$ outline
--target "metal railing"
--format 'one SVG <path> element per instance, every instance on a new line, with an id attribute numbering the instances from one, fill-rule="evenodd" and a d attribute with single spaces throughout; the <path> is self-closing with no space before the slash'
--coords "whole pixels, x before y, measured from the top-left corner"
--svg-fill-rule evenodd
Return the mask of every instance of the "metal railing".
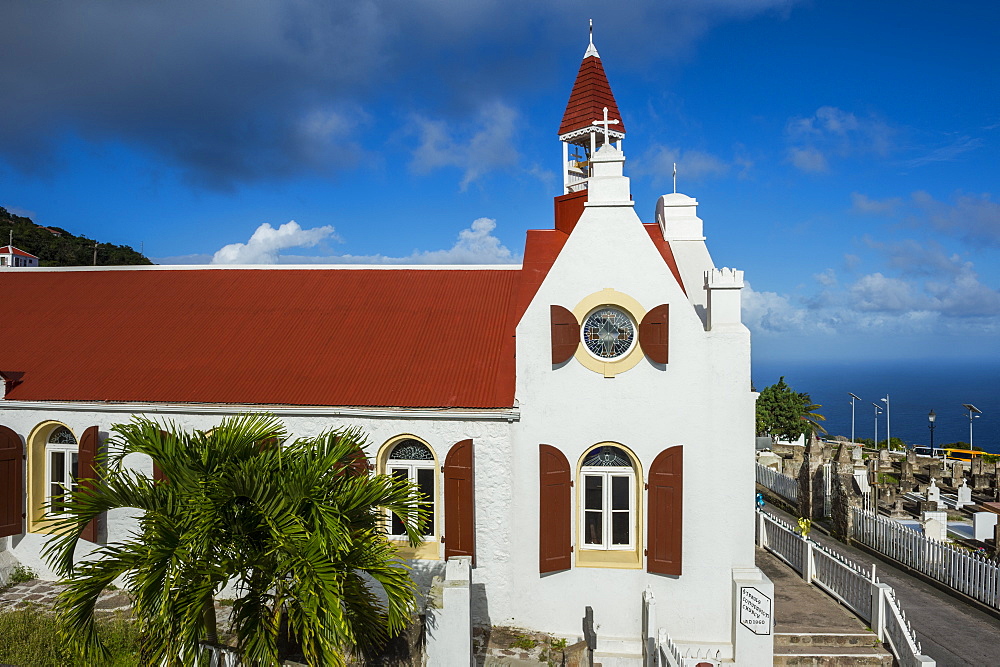
<path id="1" fill-rule="evenodd" d="M 932 540 L 912 528 L 878 515 L 869 510 L 852 508 L 853 518 L 853 533 L 852 538 L 899 562 L 991 607 L 1000 608 L 1000 565 L 984 555 L 965 551 L 945 543 Z"/>
<path id="2" fill-rule="evenodd" d="M 769 467 L 756 463 L 756 482 L 777 493 L 786 499 L 794 503 L 798 501 L 799 484 L 797 479 L 783 474 Z"/>

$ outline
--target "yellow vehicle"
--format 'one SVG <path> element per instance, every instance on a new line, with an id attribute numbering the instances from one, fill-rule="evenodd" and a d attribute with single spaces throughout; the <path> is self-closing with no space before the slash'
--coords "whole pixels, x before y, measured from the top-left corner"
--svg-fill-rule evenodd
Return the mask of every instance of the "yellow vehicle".
<path id="1" fill-rule="evenodd" d="M 981 456 L 984 452 L 976 450 L 969 450 L 945 448 L 946 458 L 951 460 L 970 461 L 977 457 Z"/>

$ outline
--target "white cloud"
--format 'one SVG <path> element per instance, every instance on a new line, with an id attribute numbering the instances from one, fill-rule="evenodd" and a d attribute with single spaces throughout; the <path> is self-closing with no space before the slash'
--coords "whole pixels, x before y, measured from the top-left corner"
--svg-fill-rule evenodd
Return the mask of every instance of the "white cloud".
<path id="1" fill-rule="evenodd" d="M 826 157 L 817 149 L 813 147 L 790 147 L 788 152 L 791 163 L 800 170 L 810 172 L 824 172 L 828 170 L 828 163 Z"/>
<path id="2" fill-rule="evenodd" d="M 833 106 L 822 106 L 810 117 L 796 117 L 789 120 L 786 126 L 786 138 L 789 144 L 788 159 L 797 169 L 809 172 L 822 172 L 828 170 L 831 156 L 843 158 L 864 154 L 887 155 L 892 148 L 892 141 L 895 130 L 882 120 L 872 115 L 861 117 Z"/>
<path id="3" fill-rule="evenodd" d="M 708 152 L 697 150 L 684 150 L 655 143 L 637 159 L 629 172 L 637 176 L 649 176 L 655 186 L 671 183 L 673 176 L 673 166 L 676 162 L 679 185 L 691 181 L 699 182 L 709 178 L 721 176 L 729 171 L 731 165 L 724 160 Z M 741 162 L 745 172 L 749 167 L 747 163 Z"/>
<path id="4" fill-rule="evenodd" d="M 278 264 L 280 250 L 301 247 L 312 247 L 324 240 L 337 238 L 333 226 L 325 226 L 308 229 L 302 229 L 298 223 L 293 220 L 281 225 L 276 229 L 268 223 L 261 224 L 255 231 L 247 243 L 235 243 L 224 246 L 214 254 L 211 264 Z"/>
<path id="5" fill-rule="evenodd" d="M 881 200 L 873 199 L 863 194 L 855 192 L 851 194 L 852 204 L 852 212 L 867 214 L 890 214 L 896 211 L 903 201 L 898 197 L 894 197 Z"/>
<path id="6" fill-rule="evenodd" d="M 435 250 L 416 250 L 405 256 L 339 254 L 335 255 L 306 255 L 283 252 L 290 249 L 314 247 L 324 241 L 341 241 L 331 225 L 304 230 L 293 220 L 275 229 L 268 223 L 261 224 L 247 242 L 226 245 L 213 255 L 203 254 L 153 258 L 157 264 L 352 264 L 388 264 L 392 265 L 425 264 L 457 265 L 466 264 L 515 264 L 520 262 L 520 256 L 509 249 L 493 233 L 497 226 L 494 219 L 483 217 L 473 221 L 469 227 L 460 231 L 454 244 L 449 249 Z"/>
<path id="7" fill-rule="evenodd" d="M 962 136 L 957 138 L 949 144 L 932 150 L 923 155 L 910 159 L 902 161 L 901 165 L 908 168 L 914 168 L 938 162 L 954 162 L 960 155 L 982 147 L 986 143 L 980 138 L 974 138 L 966 136 Z"/>
<path id="8" fill-rule="evenodd" d="M 464 191 L 472 183 L 478 180 L 491 171 L 515 166 L 521 157 L 514 145 L 515 132 L 519 115 L 516 110 L 500 102 L 495 102 L 482 107 L 475 122 L 466 127 L 453 131 L 449 123 L 414 115 L 411 128 L 418 136 L 419 144 L 413 153 L 409 168 L 418 173 L 426 173 L 444 167 L 456 167 L 464 172 L 459 187 Z"/>

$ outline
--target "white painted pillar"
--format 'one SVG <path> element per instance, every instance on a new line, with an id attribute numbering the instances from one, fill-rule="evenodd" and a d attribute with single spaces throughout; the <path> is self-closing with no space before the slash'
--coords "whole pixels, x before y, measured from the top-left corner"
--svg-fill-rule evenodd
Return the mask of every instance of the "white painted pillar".
<path id="1" fill-rule="evenodd" d="M 452 557 L 446 563 L 444 580 L 437 578 L 428 597 L 426 620 L 426 636 L 425 653 L 428 665 L 475 665 L 472 642 L 471 594 L 471 556 Z"/>
<path id="2" fill-rule="evenodd" d="M 886 600 L 891 590 L 891 586 L 881 583 L 871 583 L 871 612 L 870 627 L 877 634 L 879 641 L 884 641 L 885 637 L 886 615 Z"/>
<path id="3" fill-rule="evenodd" d="M 734 662 L 741 667 L 772 667 L 774 658 L 773 635 L 773 615 L 774 585 L 757 567 L 733 568 L 733 628 Z"/>
<path id="4" fill-rule="evenodd" d="M 564 188 L 563 194 L 569 194 L 569 175 L 568 171 L 569 167 L 569 157 L 568 142 L 562 142 L 563 152 L 563 166 Z"/>

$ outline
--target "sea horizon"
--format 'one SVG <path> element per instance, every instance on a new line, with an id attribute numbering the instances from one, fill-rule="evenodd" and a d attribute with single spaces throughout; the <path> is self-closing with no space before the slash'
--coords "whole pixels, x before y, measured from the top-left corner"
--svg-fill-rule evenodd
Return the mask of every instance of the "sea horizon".
<path id="1" fill-rule="evenodd" d="M 930 441 L 928 413 L 935 410 L 934 445 L 939 446 L 955 442 L 969 442 L 969 413 L 962 404 L 972 404 L 983 412 L 973 423 L 973 445 L 991 453 L 1000 452 L 1000 361 L 957 361 L 813 362 L 794 361 L 782 362 L 769 360 L 753 363 L 752 378 L 757 391 L 777 382 L 782 375 L 794 391 L 808 393 L 826 420 L 821 422 L 831 436 L 841 435 L 851 438 L 851 392 L 860 397 L 855 403 L 855 438 L 873 438 L 875 431 L 875 403 L 883 409 L 878 418 L 878 440 L 886 439 L 886 415 L 884 398 L 888 395 L 891 436 L 902 439 L 907 445 L 928 445 Z"/>

